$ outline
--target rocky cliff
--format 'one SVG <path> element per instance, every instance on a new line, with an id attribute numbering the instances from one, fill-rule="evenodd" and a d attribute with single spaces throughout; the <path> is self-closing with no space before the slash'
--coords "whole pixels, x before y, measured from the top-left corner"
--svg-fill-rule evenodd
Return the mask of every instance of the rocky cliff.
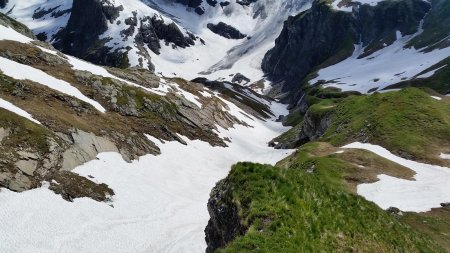
<path id="1" fill-rule="evenodd" d="M 213 253 L 216 249 L 224 247 L 238 236 L 243 234 L 248 230 L 241 222 L 237 205 L 233 201 L 232 190 L 226 179 L 224 179 L 215 186 L 212 191 L 207 205 L 210 216 L 210 219 L 206 228 L 205 231 L 207 247 L 206 252 L 209 253 Z"/>
<path id="2" fill-rule="evenodd" d="M 116 5 L 107 1 L 91 0 L 85 1 L 75 0 L 72 7 L 70 17 L 67 25 L 52 38 L 53 44 L 56 48 L 65 53 L 87 60 L 96 64 L 125 68 L 130 66 L 128 56 L 129 47 L 115 47 L 107 42 L 117 39 L 110 36 L 120 36 L 125 40 L 131 38 L 141 51 L 140 56 L 148 61 L 150 65 L 144 66 L 141 59 L 141 67 L 152 69 L 149 52 L 145 50 L 145 46 L 155 53 L 159 54 L 162 42 L 167 44 L 172 43 L 176 46 L 184 48 L 195 44 L 196 37 L 190 34 L 186 35 L 180 30 L 178 26 L 171 22 L 167 23 L 156 14 L 150 15 L 145 15 L 136 11 L 130 16 L 123 20 L 118 20 L 125 8 L 123 5 Z M 102 36 L 110 27 L 115 25 L 119 26 L 119 34 Z"/>

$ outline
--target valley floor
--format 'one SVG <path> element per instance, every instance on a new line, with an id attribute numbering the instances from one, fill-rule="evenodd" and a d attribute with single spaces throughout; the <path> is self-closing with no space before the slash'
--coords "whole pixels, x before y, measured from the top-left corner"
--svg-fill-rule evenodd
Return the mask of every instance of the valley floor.
<path id="1" fill-rule="evenodd" d="M 0 224 L 8 229 L 0 232 L 0 252 L 7 252 L 14 248 L 18 252 L 201 252 L 205 250 L 204 230 L 209 218 L 206 206 L 210 192 L 217 181 L 225 177 L 233 164 L 239 161 L 250 161 L 273 164 L 293 152 L 289 150 L 275 150 L 268 147 L 267 142 L 272 138 L 287 130 L 281 124 L 271 121 L 263 122 L 256 119 L 244 118 L 236 108 L 235 113 L 253 127 L 236 126 L 230 130 L 221 130 L 220 135 L 230 138 L 231 142 L 228 148 L 212 147 L 207 143 L 199 141 L 191 141 L 182 137 L 189 145 L 183 145 L 177 142 L 168 142 L 164 144 L 156 140 L 163 154 L 158 156 L 147 155 L 131 163 L 126 163 L 117 153 L 101 153 L 97 159 L 75 169 L 74 171 L 95 181 L 108 184 L 116 193 L 111 203 L 98 202 L 85 198 L 67 202 L 51 191 L 46 186 L 18 194 L 3 188 L 0 193 L 0 201 L 2 205 L 0 212 Z M 282 106 L 274 104 L 279 110 Z"/>

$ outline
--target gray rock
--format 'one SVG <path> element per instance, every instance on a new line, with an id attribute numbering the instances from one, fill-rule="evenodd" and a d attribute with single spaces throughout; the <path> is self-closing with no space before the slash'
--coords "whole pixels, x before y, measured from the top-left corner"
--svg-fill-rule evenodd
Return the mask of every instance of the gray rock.
<path id="1" fill-rule="evenodd" d="M 10 129 L 8 128 L 4 129 L 6 128 L 0 128 L 0 142 L 2 142 L 4 138 L 8 137 L 10 133 Z"/>
<path id="2" fill-rule="evenodd" d="M 27 190 L 31 188 L 32 184 L 31 180 L 26 176 L 19 173 L 17 173 L 14 177 L 12 181 L 9 183 L 9 187 L 8 188 L 13 191 L 20 192 Z"/>
<path id="3" fill-rule="evenodd" d="M 29 176 L 33 176 L 34 172 L 36 169 L 38 164 L 37 161 L 33 160 L 20 160 L 15 163 L 15 164 L 17 168 L 25 174 Z"/>
<path id="4" fill-rule="evenodd" d="M 73 143 L 73 146 L 64 152 L 63 155 L 62 170 L 70 170 L 84 163 L 92 160 L 96 158 L 97 154 L 104 152 L 119 152 L 119 151 L 115 144 L 106 138 L 97 136 L 91 133 L 89 133 L 79 130 L 75 130 L 71 135 Z"/>

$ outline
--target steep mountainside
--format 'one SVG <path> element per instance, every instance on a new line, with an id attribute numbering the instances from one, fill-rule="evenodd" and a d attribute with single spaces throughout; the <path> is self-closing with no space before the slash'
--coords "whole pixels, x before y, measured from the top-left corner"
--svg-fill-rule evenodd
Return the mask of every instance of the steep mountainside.
<path id="1" fill-rule="evenodd" d="M 61 169 L 67 170 L 93 159 L 98 153 L 106 151 L 119 151 L 128 162 L 148 153 L 159 154 L 159 148 L 143 134 L 149 134 L 165 141 L 176 140 L 184 143 L 177 134 L 208 142 L 212 145 L 227 146 L 226 142 L 215 133 L 216 125 L 226 129 L 236 124 L 244 124 L 237 118 L 221 108 L 226 105 L 212 92 L 216 87 L 208 88 L 200 84 L 191 83 L 180 79 L 161 79 L 146 71 L 133 69 L 125 70 L 111 69 L 107 70 L 59 53 L 46 44 L 40 43 L 13 30 L 16 22 L 1 15 L 0 68 L 2 98 L 33 115 L 33 123 L 6 110 L 2 112 L 3 163 L 17 166 L 6 166 L 0 184 L 5 187 L 18 191 L 26 190 L 40 185 L 40 181 L 45 180 L 51 181 L 54 176 Z M 270 117 L 269 102 L 247 90 L 238 91 L 231 86 L 223 87 L 220 91 L 250 114 L 263 118 Z M 236 92 L 241 100 L 233 99 Z"/>
<path id="2" fill-rule="evenodd" d="M 241 72 L 253 81 L 261 80 L 263 75 L 260 66 L 263 55 L 271 47 L 281 28 L 281 23 L 289 16 L 309 7 L 310 0 L 266 1 L 200 1 L 132 0 L 128 1 L 118 0 L 101 1 L 97 0 L 72 0 L 31 1 L 11 0 L 2 8 L 3 12 L 30 26 L 40 39 L 48 41 L 63 52 L 95 63 L 117 67 L 138 66 L 151 69 L 166 76 L 180 76 L 190 79 L 197 77 L 200 73 L 214 79 L 219 78 L 231 80 L 230 76 Z M 239 36 L 229 36 L 234 33 Z"/>
<path id="3" fill-rule="evenodd" d="M 265 252 L 277 249 L 287 252 L 346 252 L 351 249 L 357 252 L 445 252 L 440 246 L 450 250 L 448 216 L 450 162 L 446 154 L 450 153 L 450 98 L 428 94 L 421 89 L 409 88 L 403 90 L 371 95 L 351 95 L 347 97 L 322 99 L 316 97 L 316 103 L 310 107 L 299 127 L 293 128 L 281 138 L 277 138 L 274 144 L 282 146 L 288 142 L 299 148 L 295 154 L 278 163 L 276 167 L 257 164 L 242 163 L 234 166 L 228 177 L 218 183 L 211 193 L 208 208 L 211 218 L 205 230 L 208 252 L 246 252 L 258 249 Z M 418 234 L 418 230 L 432 236 L 441 246 L 429 240 L 428 236 Z M 422 220 L 431 224 L 420 225 Z M 413 224 L 414 230 L 407 224 Z"/>
<path id="4" fill-rule="evenodd" d="M 51 0 L 0 0 L 0 226 L 0 252 L 205 252 L 347 252 L 444 252 L 450 250 L 450 33 L 450 0 Z"/>
<path id="5" fill-rule="evenodd" d="M 207 225 L 208 215 L 205 206 L 209 192 L 215 182 L 224 177 L 233 163 L 244 160 L 274 163 L 291 152 L 271 149 L 266 142 L 287 129 L 274 120 L 286 110 L 283 106 L 242 86 L 226 82 L 212 82 L 202 79 L 192 82 L 179 78 L 160 78 L 148 70 L 134 68 L 122 69 L 101 67 L 61 53 L 48 44 L 38 41 L 27 27 L 0 13 L 0 201 L 1 205 L 0 224 L 8 229 L 0 231 L 0 252 L 22 251 L 75 252 L 134 252 L 143 251 L 158 252 L 171 250 L 178 252 L 203 251 L 205 247 L 203 228 Z"/>
<path id="6" fill-rule="evenodd" d="M 283 91 L 291 91 L 298 92 L 305 83 L 336 87 L 342 90 L 353 90 L 365 93 L 383 89 L 390 85 L 403 81 L 427 77 L 431 76 L 441 65 L 434 65 L 450 56 L 448 22 L 442 17 L 448 15 L 449 1 L 437 0 L 430 2 L 418 0 L 405 0 L 403 1 L 380 1 L 374 4 L 365 4 L 337 2 L 331 4 L 325 1 L 316 1 L 311 9 L 289 19 L 285 24 L 280 36 L 276 42 L 276 46 L 267 53 L 263 62 L 263 68 L 273 82 L 279 82 Z M 442 24 L 433 25 L 437 20 L 443 20 Z M 294 104 L 303 94 L 299 94 L 294 99 Z"/>

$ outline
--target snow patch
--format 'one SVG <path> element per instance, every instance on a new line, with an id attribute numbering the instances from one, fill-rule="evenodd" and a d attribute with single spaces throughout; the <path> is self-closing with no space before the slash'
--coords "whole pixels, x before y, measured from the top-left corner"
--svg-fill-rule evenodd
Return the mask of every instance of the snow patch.
<path id="1" fill-rule="evenodd" d="M 402 81 L 414 79 L 418 74 L 431 67 L 435 64 L 450 56 L 450 47 L 435 50 L 426 53 L 413 48 L 404 48 L 408 41 L 416 35 L 403 36 L 397 31 L 397 40 L 392 44 L 383 48 L 372 54 L 362 58 L 358 57 L 364 53 L 364 47 L 361 45 L 355 45 L 355 49 L 352 56 L 336 64 L 320 70 L 317 77 L 310 81 L 311 85 L 321 80 L 325 80 L 324 87 L 335 87 L 345 91 L 357 91 L 365 93 L 376 88 L 380 90 L 388 86 Z M 432 75 L 432 73 L 428 73 L 424 76 Z"/>
<path id="2" fill-rule="evenodd" d="M 7 101 L 0 98 L 0 107 L 12 112 L 33 122 L 37 124 L 41 124 L 40 122 L 36 120 L 28 113 L 22 109 L 18 107 Z"/>
<path id="3" fill-rule="evenodd" d="M 397 207 L 403 211 L 420 212 L 424 212 L 429 211 L 433 208 L 439 208 L 441 203 L 450 202 L 450 184 L 448 183 L 450 179 L 450 168 L 416 162 L 399 157 L 393 154 L 384 148 L 380 146 L 364 143 L 355 142 L 345 146 L 343 148 L 361 149 L 370 151 L 393 162 L 406 167 L 416 172 L 413 181 L 397 178 L 382 174 L 378 176 L 379 182 L 358 185 L 357 192 L 368 200 L 372 201 L 384 209 L 391 207 Z"/>
<path id="4" fill-rule="evenodd" d="M 2 25 L 0 25 L 0 31 L 1 29 L 0 36 L 0 40 L 10 40 L 19 42 L 24 43 L 28 43 L 34 40 L 20 33 L 9 27 L 6 27 Z"/>
<path id="5" fill-rule="evenodd" d="M 416 77 L 419 78 L 428 78 L 432 76 L 439 70 L 447 66 L 447 64 L 444 65 L 438 68 L 425 73 L 418 76 Z"/>
<path id="6" fill-rule="evenodd" d="M 40 70 L 33 68 L 29 66 L 18 63 L 2 57 L 0 57 L 0 70 L 6 75 L 19 80 L 25 80 L 27 79 L 36 82 L 65 94 L 75 97 L 85 102 L 91 104 L 95 108 L 101 112 L 106 112 L 106 109 L 102 107 L 99 103 L 89 98 L 84 95 L 76 88 L 72 86 L 68 83 L 64 81 L 55 78 L 51 76 Z"/>
<path id="7" fill-rule="evenodd" d="M 442 98 L 437 96 L 431 96 L 432 98 L 438 100 L 442 100 Z"/>

